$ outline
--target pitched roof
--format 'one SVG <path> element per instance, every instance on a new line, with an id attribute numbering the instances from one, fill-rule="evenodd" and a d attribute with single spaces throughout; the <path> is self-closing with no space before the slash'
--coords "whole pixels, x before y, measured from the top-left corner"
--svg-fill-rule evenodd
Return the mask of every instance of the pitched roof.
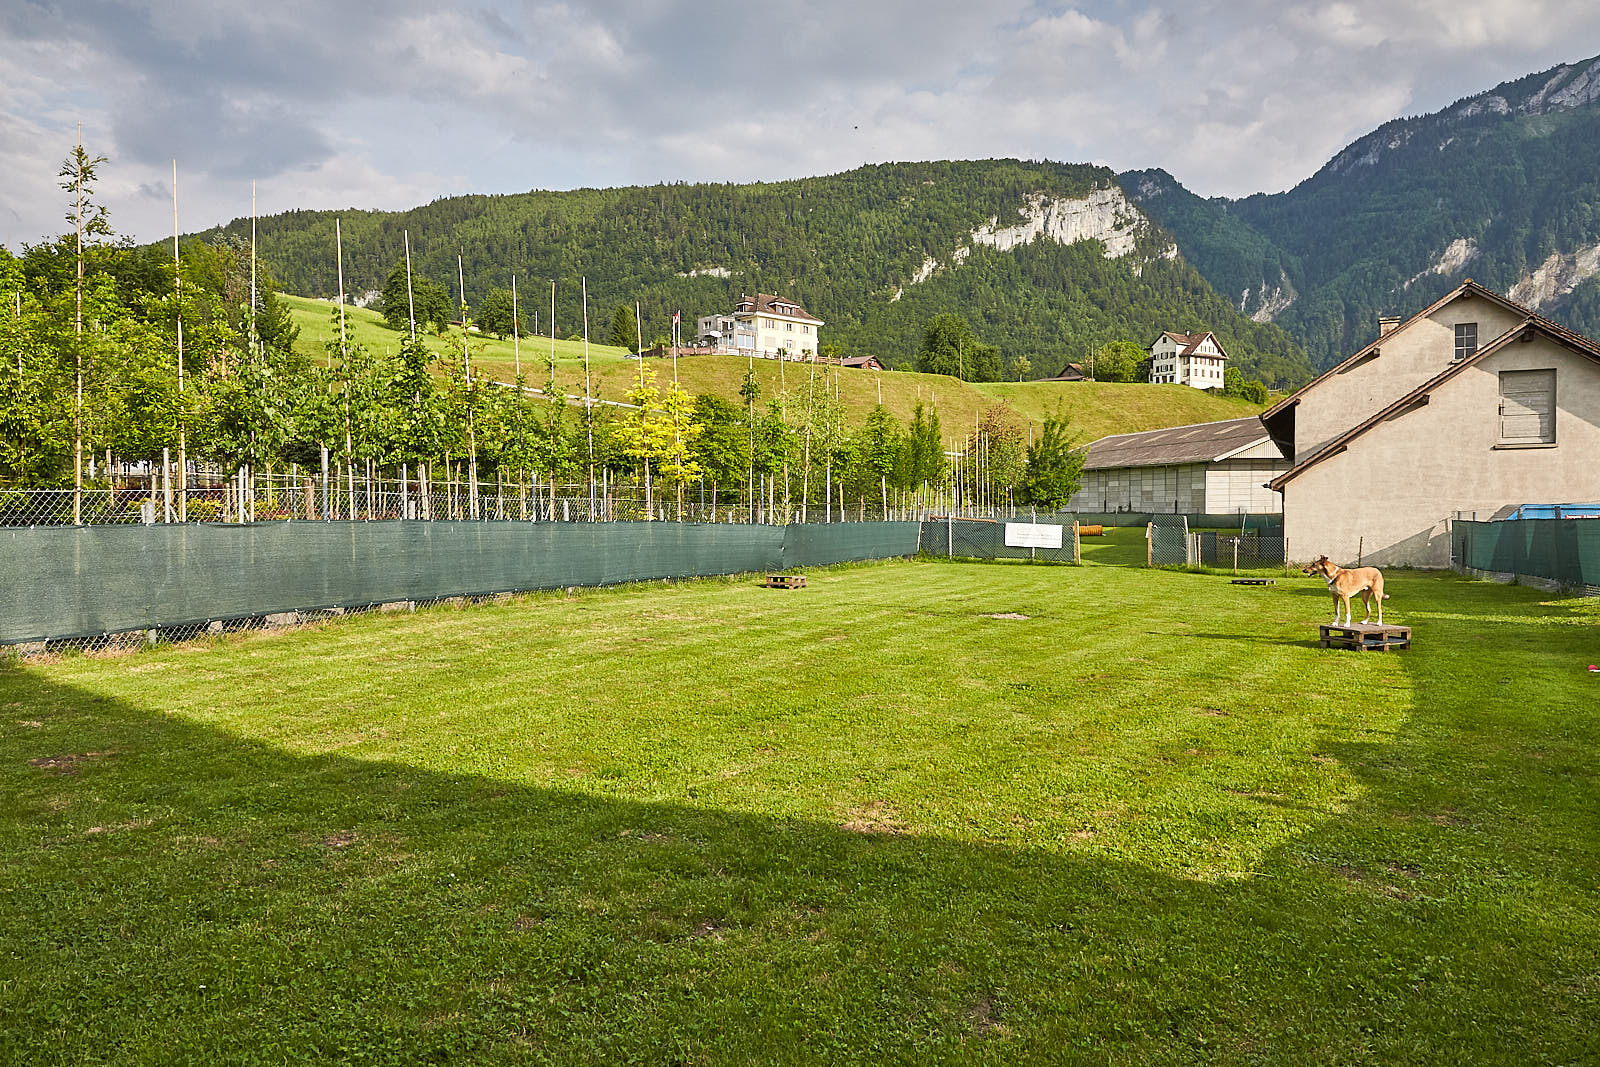
<path id="1" fill-rule="evenodd" d="M 775 295 L 758 293 L 754 298 L 742 295 L 736 307 L 741 307 L 747 303 L 752 305 L 752 313 L 760 315 L 781 315 L 789 318 L 806 320 L 820 325 L 824 322 L 812 315 L 797 302 Z"/>
<path id="2" fill-rule="evenodd" d="M 1109 436 L 1090 443 L 1085 470 L 1201 463 L 1219 461 L 1269 439 L 1256 416 L 1245 418 L 1166 428 L 1138 433 Z"/>
<path id="3" fill-rule="evenodd" d="M 1525 317 L 1538 317 L 1531 309 L 1517 303 L 1504 296 L 1477 283 L 1470 278 L 1435 302 L 1401 322 L 1392 329 L 1318 375 L 1305 385 L 1270 407 L 1259 416 L 1264 423 L 1282 411 L 1298 402 L 1299 398 L 1324 380 L 1366 358 L 1401 331 L 1421 319 L 1426 318 L 1464 294 L 1469 294 L 1488 298 L 1516 314 Z"/>
<path id="4" fill-rule="evenodd" d="M 1330 441 L 1315 453 L 1269 482 L 1269 488 L 1278 490 L 1309 468 L 1346 450 L 1350 443 L 1377 425 L 1429 403 L 1431 393 L 1473 365 L 1520 339 L 1531 339 L 1533 334 L 1542 334 L 1572 351 L 1600 364 L 1600 344 L 1583 335 L 1530 312 L 1524 320 L 1470 356 L 1454 362 L 1440 373 L 1349 430 Z"/>
<path id="5" fill-rule="evenodd" d="M 1201 343 L 1208 338 L 1212 340 L 1222 358 L 1226 359 L 1227 355 L 1220 342 L 1211 331 L 1189 334 L 1170 331 L 1164 331 L 1157 337 L 1158 342 L 1162 336 L 1170 338 L 1179 346 L 1179 355 L 1193 355 Z"/>

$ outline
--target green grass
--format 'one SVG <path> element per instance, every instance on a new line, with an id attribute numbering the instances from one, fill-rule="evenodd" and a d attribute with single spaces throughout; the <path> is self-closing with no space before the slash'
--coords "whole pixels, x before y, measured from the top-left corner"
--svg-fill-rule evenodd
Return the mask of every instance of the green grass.
<path id="1" fill-rule="evenodd" d="M 327 359 L 327 343 L 338 341 L 338 327 L 331 314 L 337 306 L 336 302 L 286 295 L 280 296 L 301 331 L 295 348 L 319 361 Z M 405 335 L 389 328 L 379 313 L 368 309 L 347 307 L 345 326 L 350 343 L 363 345 L 375 352 L 395 351 Z M 475 366 L 481 364 L 486 368 L 507 367 L 506 380 L 514 379 L 515 344 L 509 339 L 501 340 L 488 335 L 473 335 L 469 342 Z M 522 339 L 520 348 L 525 374 L 534 385 L 543 379 L 551 343 L 548 337 Z M 462 334 L 458 328 L 451 328 L 443 335 L 419 329 L 419 333 L 440 355 L 458 360 L 462 352 Z M 624 349 L 592 342 L 589 346 L 591 365 L 623 362 L 628 352 Z M 581 337 L 577 341 L 562 339 L 555 342 L 558 364 L 577 362 L 580 373 L 584 347 Z"/>
<path id="2" fill-rule="evenodd" d="M 1125 530 L 1086 544 L 1083 569 L 909 561 L 814 572 L 804 592 L 768 592 L 749 579 L 646 585 L 407 616 L 372 616 L 299 632 L 0 671 L 0 1061 L 38 1063 L 415 1062 L 1580 1063 L 1600 1053 L 1600 852 L 1594 811 L 1600 750 L 1599 603 L 1421 573 L 1394 572 L 1389 615 L 1416 628 L 1411 652 L 1367 655 L 1312 647 L 1330 605 L 1320 582 L 1240 589 L 1215 576 L 1114 566 L 1135 541 Z"/>
<path id="3" fill-rule="evenodd" d="M 1039 382 L 970 384 L 949 376 L 902 371 L 880 372 L 757 359 L 753 366 L 765 396 L 801 389 L 813 374 L 836 384 L 852 425 L 861 425 L 878 399 L 903 422 L 909 422 L 917 402 L 938 410 L 946 436 L 953 438 L 972 426 L 975 416 L 998 404 L 1009 404 L 1019 421 L 1038 427 L 1058 410 L 1068 415 L 1074 432 L 1084 444 L 1106 435 L 1241 417 L 1258 413 L 1265 408 L 1237 398 L 1217 397 L 1183 385 Z M 714 393 L 739 402 L 739 391 L 750 361 L 737 356 L 693 356 L 678 360 L 679 381 L 691 394 Z M 591 385 L 603 399 L 620 400 L 637 381 L 640 366 L 620 348 L 590 344 Z M 326 358 L 326 343 L 338 337 L 329 313 L 334 303 L 285 295 L 284 300 L 302 331 L 297 348 L 319 359 Z M 379 352 L 396 347 L 402 335 L 388 328 L 376 311 L 347 308 L 346 327 L 352 340 Z M 513 342 L 474 336 L 471 343 L 476 371 L 508 381 L 515 380 Z M 583 341 L 557 340 L 557 380 L 572 394 L 583 392 Z M 521 362 L 528 383 L 537 386 L 543 383 L 550 339 L 532 337 L 521 342 Z M 427 335 L 435 350 L 455 361 L 461 357 L 461 333 L 452 329 L 445 338 Z M 661 385 L 672 379 L 672 362 L 651 361 Z"/>

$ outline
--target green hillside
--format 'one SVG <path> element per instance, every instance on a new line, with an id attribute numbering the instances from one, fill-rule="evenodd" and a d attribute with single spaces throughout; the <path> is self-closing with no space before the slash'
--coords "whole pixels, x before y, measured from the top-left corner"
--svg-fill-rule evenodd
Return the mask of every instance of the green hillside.
<path id="1" fill-rule="evenodd" d="M 909 422 L 918 403 L 938 410 L 945 434 L 956 436 L 984 411 L 1000 403 L 1010 407 L 1018 421 L 1037 427 L 1058 410 L 1068 415 L 1074 431 L 1084 443 L 1111 434 L 1242 417 L 1264 410 L 1259 405 L 1178 385 L 1030 381 L 1019 383 L 968 383 L 949 376 L 903 371 L 877 371 L 728 356 L 693 356 L 678 360 L 678 378 L 688 392 L 717 394 L 738 403 L 743 376 L 752 366 L 765 397 L 799 390 L 813 374 L 836 386 L 850 425 L 859 427 L 879 401 L 904 424 Z M 619 400 L 636 380 L 640 365 L 619 348 L 590 344 L 591 386 L 600 399 Z M 297 347 L 306 354 L 325 359 L 327 342 L 338 338 L 330 302 L 287 296 L 284 300 L 301 329 Z M 515 380 L 513 343 L 474 336 L 469 343 L 475 372 L 507 381 Z M 350 308 L 345 318 L 349 339 L 380 353 L 400 338 L 371 310 Z M 557 380 L 570 394 L 583 394 L 583 342 L 557 340 Z M 539 337 L 522 340 L 521 355 L 526 380 L 535 385 L 542 383 L 551 339 Z M 461 334 L 454 329 L 443 338 L 430 334 L 431 347 L 450 363 L 461 356 Z M 672 378 L 671 361 L 651 361 L 661 381 Z"/>
<path id="2" fill-rule="evenodd" d="M 403 236 L 409 233 L 415 270 L 456 296 L 459 254 L 470 305 L 517 276 L 525 315 L 548 331 L 551 279 L 556 279 L 555 318 L 560 337 L 579 333 L 581 282 L 588 284 L 591 335 L 609 336 L 610 315 L 619 304 L 641 303 L 647 339 L 664 334 L 675 309 L 688 320 L 727 309 L 740 293 L 777 292 L 797 299 L 827 323 L 820 340 L 848 354 L 875 355 L 892 366 L 910 363 L 929 318 L 953 310 L 971 320 L 983 342 L 999 346 L 1009 372 L 1047 378 L 1109 340 L 1132 340 L 1144 345 L 1162 329 L 1215 329 L 1244 373 L 1278 386 L 1302 382 L 1311 371 L 1304 353 L 1282 330 L 1245 319 L 1184 260 L 1167 256 L 1172 239 L 1137 212 L 1122 209 L 1136 248 L 1120 258 L 1107 258 L 1098 239 L 1065 246 L 1043 238 L 1002 253 L 972 242 L 975 228 L 1019 222 L 1028 203 L 1077 199 L 1118 185 L 1112 171 L 1091 166 L 996 160 L 878 165 L 828 177 L 742 185 L 691 184 L 448 198 L 403 213 L 341 212 L 346 292 L 375 295 L 404 253 Z M 259 252 L 287 291 L 328 298 L 337 292 L 333 213 L 301 211 L 260 219 Z M 236 237 L 248 232 L 248 219 L 223 228 Z M 941 267 L 921 277 L 930 259 Z"/>
<path id="3" fill-rule="evenodd" d="M 1257 312 L 1274 288 L 1293 301 L 1271 317 L 1304 345 L 1319 368 L 1374 338 L 1379 314 L 1408 314 L 1426 306 L 1468 276 L 1505 293 L 1543 268 L 1542 286 L 1529 286 L 1516 294 L 1547 315 L 1585 333 L 1600 333 L 1600 284 L 1589 261 L 1600 242 L 1600 57 L 1529 75 L 1426 116 L 1396 119 L 1351 144 L 1309 179 L 1288 192 L 1236 200 L 1200 199 L 1160 171 L 1131 172 L 1121 177 L 1132 198 L 1176 238 L 1186 258 L 1245 312 Z"/>

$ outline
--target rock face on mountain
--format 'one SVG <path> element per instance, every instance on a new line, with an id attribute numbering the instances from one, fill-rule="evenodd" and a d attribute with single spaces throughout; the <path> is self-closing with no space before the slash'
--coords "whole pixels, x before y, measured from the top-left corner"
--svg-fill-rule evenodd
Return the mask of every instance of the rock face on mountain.
<path id="1" fill-rule="evenodd" d="M 455 293 L 458 253 L 462 255 L 469 305 L 521 272 L 526 291 L 533 279 L 557 278 L 555 322 L 569 336 L 582 321 L 580 279 L 586 280 L 591 316 L 608 321 L 617 304 L 641 304 L 647 335 L 678 310 L 688 319 L 728 309 L 741 293 L 783 293 L 826 320 L 820 342 L 903 366 L 914 358 L 928 320 L 945 311 L 966 315 L 984 342 L 1000 347 L 1007 375 L 1051 376 L 1111 340 L 1146 343 L 1164 329 L 1214 329 L 1242 372 L 1285 387 L 1310 377 L 1310 361 L 1280 328 L 1242 313 L 1177 253 L 1176 242 L 1127 197 L 1114 172 L 1094 166 L 990 160 L 878 165 L 827 177 L 747 185 L 674 185 L 449 198 L 404 213 L 342 213 L 346 291 L 381 288 L 410 241 L 414 267 Z M 295 212 L 258 221 L 260 251 L 288 291 L 324 297 L 336 292 L 331 213 Z M 247 234 L 248 219 L 222 229 Z"/>
<path id="2" fill-rule="evenodd" d="M 1319 369 L 1376 337 L 1378 314 L 1411 314 L 1469 276 L 1585 333 L 1600 333 L 1600 117 L 1600 57 L 1529 75 L 1455 103 L 1435 114 L 1394 120 L 1349 145 L 1306 181 L 1288 192 L 1235 200 L 1198 198 L 1163 171 L 1128 172 L 1121 177 L 1132 199 L 1176 238 L 1183 254 L 1245 313 L 1280 324 L 1305 345 Z"/>

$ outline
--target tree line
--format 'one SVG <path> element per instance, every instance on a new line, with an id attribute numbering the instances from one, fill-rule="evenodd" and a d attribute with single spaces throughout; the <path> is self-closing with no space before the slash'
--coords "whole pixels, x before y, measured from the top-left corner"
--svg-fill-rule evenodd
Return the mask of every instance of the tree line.
<path id="1" fill-rule="evenodd" d="M 112 474 L 105 459 L 182 465 L 183 479 L 195 478 L 200 460 L 218 465 L 224 478 L 240 473 L 331 470 L 335 483 L 380 477 L 537 487 L 592 484 L 597 476 L 632 487 L 647 511 L 708 491 L 712 501 L 801 511 L 838 506 L 871 516 L 895 502 L 961 486 L 966 499 L 1060 507 L 1083 462 L 1063 418 L 1053 419 L 1030 452 L 1007 409 L 994 409 L 969 435 L 946 440 L 936 410 L 919 408 L 905 424 L 879 405 L 859 429 L 848 429 L 836 382 L 817 365 L 791 389 L 770 395 L 747 373 L 738 402 L 715 395 L 688 396 L 675 382 L 659 385 L 649 361 L 641 361 L 639 381 L 622 398 L 569 397 L 556 381 L 553 356 L 539 381 L 498 382 L 473 371 L 474 340 L 448 350 L 436 330 L 451 321 L 472 322 L 471 309 L 397 262 L 386 275 L 385 312 L 401 333 L 393 350 L 380 353 L 349 340 L 336 306 L 331 340 L 320 354 L 302 352 L 273 274 L 253 259 L 249 243 L 229 233 L 146 247 L 116 237 L 94 194 L 101 160 L 77 149 L 61 170 L 71 232 L 12 253 L 0 248 L 0 483 L 11 488 L 107 488 Z M 525 327 L 499 317 L 493 292 L 476 308 L 480 324 L 494 332 Z M 403 304 L 397 282 L 410 282 Z"/>
<path id="2" fill-rule="evenodd" d="M 726 311 L 741 294 L 781 292 L 826 321 L 823 339 L 847 355 L 873 355 L 889 366 L 911 366 L 925 325 L 939 313 L 963 313 L 1003 356 L 1008 378 L 1026 361 L 1026 378 L 1050 377 L 1112 339 L 1149 339 L 1164 329 L 1215 329 L 1244 372 L 1276 386 L 1299 384 L 1311 375 L 1304 352 L 1278 327 L 1249 320 L 1184 261 L 1166 257 L 1171 238 L 1157 229 L 1144 236 L 1134 254 L 1112 261 L 1097 240 L 1064 247 L 1044 239 L 1004 252 L 969 245 L 975 227 L 1021 219 L 1017 209 L 1034 197 L 1069 200 L 1117 182 L 1106 168 L 1012 160 L 883 164 L 825 177 L 756 184 L 693 184 L 446 198 L 404 213 L 352 212 L 341 216 L 350 251 L 345 282 L 356 293 L 387 291 L 408 233 L 416 277 L 443 291 L 455 290 L 459 266 L 473 294 L 507 289 L 513 274 L 527 278 L 588 278 L 593 307 L 642 306 L 646 322 Z M 260 249 L 290 292 L 331 298 L 338 287 L 332 258 L 333 214 L 297 211 L 259 220 Z M 564 324 L 579 321 L 578 295 L 563 285 L 556 317 Z M 914 280 L 930 258 L 947 266 L 918 282 Z M 216 232 L 245 235 L 250 221 L 240 220 Z M 961 247 L 970 251 L 965 263 L 950 263 Z"/>

